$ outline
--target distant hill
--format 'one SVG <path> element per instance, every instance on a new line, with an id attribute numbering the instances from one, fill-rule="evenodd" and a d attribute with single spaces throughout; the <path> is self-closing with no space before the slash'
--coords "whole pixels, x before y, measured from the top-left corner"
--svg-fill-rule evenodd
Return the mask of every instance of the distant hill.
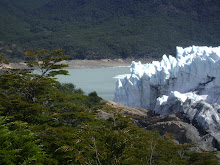
<path id="1" fill-rule="evenodd" d="M 107 0 L 37 0 L 1 0 L 0 5 L 0 40 L 10 44 L 14 43 L 24 49 L 41 49 L 45 48 L 50 49 L 62 48 L 75 59 L 123 58 L 131 57 L 138 58 L 144 58 L 151 57 L 158 58 L 165 54 L 175 54 L 175 46 L 203 45 L 214 46 L 218 46 L 220 42 L 220 0 L 201 0 L 197 1 L 181 0 Z"/>

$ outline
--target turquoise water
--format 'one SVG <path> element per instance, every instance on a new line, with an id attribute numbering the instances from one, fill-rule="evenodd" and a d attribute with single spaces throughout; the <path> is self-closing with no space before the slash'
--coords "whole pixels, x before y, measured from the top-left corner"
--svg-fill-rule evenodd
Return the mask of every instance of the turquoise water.
<path id="1" fill-rule="evenodd" d="M 106 68 L 93 68 L 73 69 L 65 69 L 68 70 L 70 75 L 68 76 L 57 76 L 59 82 L 64 83 L 73 83 L 78 88 L 80 88 L 87 94 L 91 92 L 96 91 L 100 97 L 104 99 L 113 100 L 116 85 L 116 81 L 117 79 L 112 77 L 118 76 L 116 75 L 129 74 L 130 72 L 130 67 L 110 67 Z"/>

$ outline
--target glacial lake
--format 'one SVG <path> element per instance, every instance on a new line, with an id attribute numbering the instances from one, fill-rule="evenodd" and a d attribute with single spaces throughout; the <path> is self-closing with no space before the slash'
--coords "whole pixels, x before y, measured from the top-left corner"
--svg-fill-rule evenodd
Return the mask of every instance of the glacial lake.
<path id="1" fill-rule="evenodd" d="M 57 76 L 59 82 L 64 83 L 72 83 L 77 86 L 76 87 L 76 88 L 80 88 L 87 94 L 91 92 L 96 91 L 98 95 L 104 99 L 113 100 L 116 86 L 116 82 L 117 78 L 113 78 L 118 75 L 129 74 L 130 72 L 130 67 L 108 67 L 104 68 L 90 68 L 70 69 L 65 69 L 69 71 L 69 75 L 65 76 L 61 75 Z"/>

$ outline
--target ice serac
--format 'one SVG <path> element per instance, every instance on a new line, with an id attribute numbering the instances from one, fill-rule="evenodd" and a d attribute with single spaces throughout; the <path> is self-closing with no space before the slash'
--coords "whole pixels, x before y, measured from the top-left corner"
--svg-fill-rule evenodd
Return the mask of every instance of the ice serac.
<path id="1" fill-rule="evenodd" d="M 193 46 L 185 48 L 179 47 L 176 48 L 177 52 L 176 57 L 163 55 L 161 62 L 155 61 L 149 64 L 141 64 L 141 62 L 132 62 L 131 67 L 131 72 L 130 76 L 125 76 L 125 78 L 117 81 L 115 96 L 114 100 L 125 105 L 153 110 L 158 114 L 165 115 L 175 112 L 181 112 L 193 120 L 195 119 L 204 129 L 212 129 L 213 131 L 220 130 L 219 124 L 220 122 L 220 109 L 216 109 L 220 103 L 220 47 Z"/>

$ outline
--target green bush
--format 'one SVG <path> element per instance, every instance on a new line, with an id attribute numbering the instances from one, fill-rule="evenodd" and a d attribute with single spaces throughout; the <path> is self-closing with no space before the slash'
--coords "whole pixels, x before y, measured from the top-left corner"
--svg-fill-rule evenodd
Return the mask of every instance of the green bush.
<path id="1" fill-rule="evenodd" d="M 38 137 L 37 137 L 36 133 L 32 132 L 28 126 L 28 123 L 26 123 L 18 121 L 12 122 L 8 122 L 4 117 L 0 117 L 0 164 L 4 165 L 15 164 L 44 164 L 44 163 L 46 159 L 46 153 L 42 150 L 42 146 Z"/>

